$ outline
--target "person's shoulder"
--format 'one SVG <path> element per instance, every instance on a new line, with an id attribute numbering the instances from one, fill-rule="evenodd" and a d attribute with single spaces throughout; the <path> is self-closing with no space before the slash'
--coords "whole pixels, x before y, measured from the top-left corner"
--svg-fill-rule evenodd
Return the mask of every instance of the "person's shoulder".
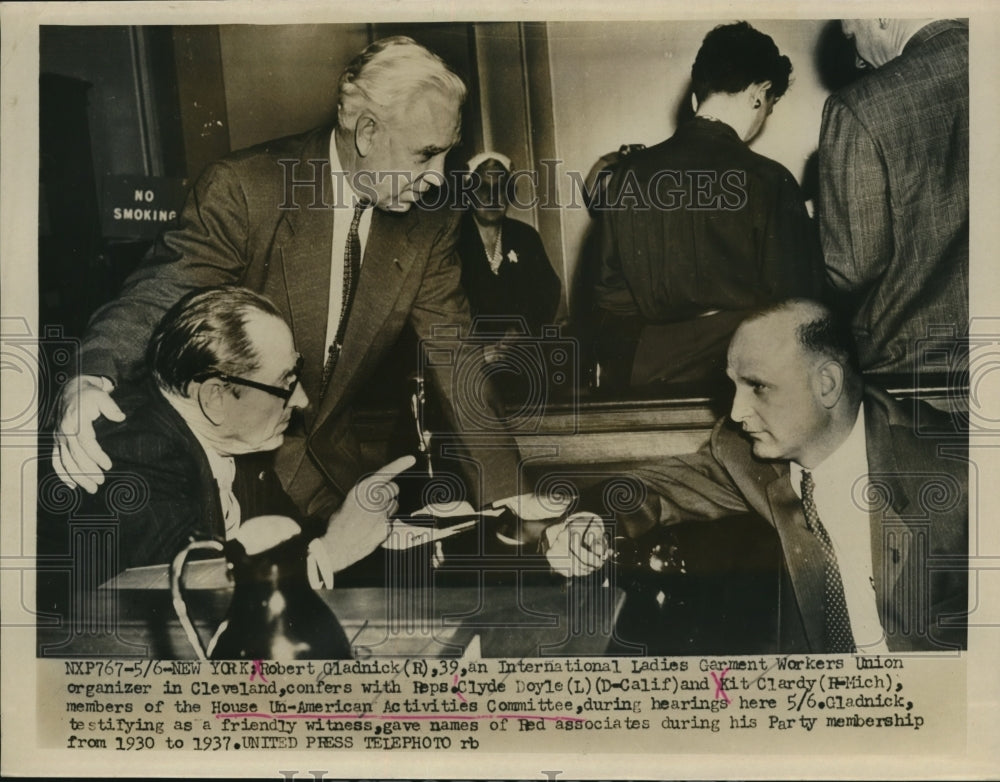
<path id="1" fill-rule="evenodd" d="M 956 453 L 964 452 L 968 445 L 968 434 L 961 415 L 950 413 L 932 406 L 925 401 L 917 399 L 897 400 L 881 389 L 870 384 L 865 387 L 864 401 L 867 431 L 877 437 L 885 437 L 901 455 L 904 461 L 925 462 L 936 460 L 945 451 Z M 887 442 L 873 444 L 874 447 L 887 446 Z"/>
<path id="2" fill-rule="evenodd" d="M 529 224 L 516 218 L 510 217 L 504 217 L 503 230 L 508 233 L 511 237 L 522 238 L 529 238 L 533 239 L 539 236 L 535 228 Z"/>
<path id="3" fill-rule="evenodd" d="M 311 162 L 314 166 L 329 166 L 329 145 L 330 129 L 318 128 L 308 132 L 266 141 L 252 146 L 234 151 L 208 164 L 200 176 L 202 182 L 224 183 L 241 189 L 246 193 L 248 188 L 256 193 L 263 185 L 268 187 L 267 193 L 261 193 L 262 205 L 271 209 L 283 200 L 285 183 L 290 178 L 297 182 L 311 182 L 315 180 L 317 172 L 308 170 L 307 164 Z"/>
<path id="4" fill-rule="evenodd" d="M 709 442 L 712 454 L 717 461 L 728 469 L 734 468 L 738 469 L 751 465 L 755 462 L 752 453 L 752 448 L 749 441 L 728 417 L 722 417 L 716 422 L 711 433 Z"/>
<path id="5" fill-rule="evenodd" d="M 886 100 L 890 95 L 917 92 L 930 88 L 944 88 L 951 79 L 967 75 L 968 45 L 968 28 L 955 20 L 943 20 L 932 24 L 917 33 L 918 38 L 906 46 L 901 54 L 882 66 L 869 71 L 827 98 L 828 106 L 843 105 L 859 116 L 899 111 L 896 103 Z"/>
<path id="6" fill-rule="evenodd" d="M 773 159 L 747 148 L 746 151 L 747 169 L 760 180 L 765 181 L 773 186 L 784 185 L 799 189 L 798 181 L 788 168 L 781 163 Z"/>
<path id="7" fill-rule="evenodd" d="M 95 430 L 98 440 L 114 462 L 116 456 L 141 459 L 152 463 L 169 455 L 183 455 L 190 450 L 192 436 L 180 416 L 166 401 L 149 381 L 121 385 L 114 393 L 114 398 L 126 415 L 125 421 L 113 422 L 102 418 L 95 422 Z"/>
<path id="8" fill-rule="evenodd" d="M 234 164 L 250 162 L 261 159 L 289 158 L 302 159 L 329 160 L 329 142 L 332 128 L 320 127 L 309 131 L 268 140 L 232 152 L 220 160 Z"/>
<path id="9" fill-rule="evenodd" d="M 610 166 L 612 180 L 619 181 L 626 175 L 635 175 L 660 170 L 670 156 L 673 136 L 653 145 L 632 151 L 623 156 Z"/>

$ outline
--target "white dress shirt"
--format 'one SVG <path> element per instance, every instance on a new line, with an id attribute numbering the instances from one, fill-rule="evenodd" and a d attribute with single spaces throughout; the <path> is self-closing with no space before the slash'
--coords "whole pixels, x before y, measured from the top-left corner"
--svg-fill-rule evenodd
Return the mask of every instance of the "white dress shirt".
<path id="1" fill-rule="evenodd" d="M 862 404 L 850 434 L 843 444 L 821 464 L 810 470 L 815 482 L 814 498 L 818 514 L 830 537 L 842 578 L 844 593 L 854 639 L 859 653 L 887 653 L 888 649 L 878 613 L 873 575 L 870 509 L 867 500 L 868 472 L 864 411 Z M 790 476 L 793 489 L 801 499 L 801 479 L 803 468 L 795 462 L 790 462 Z"/>
<path id="2" fill-rule="evenodd" d="M 193 433 L 205 452 L 213 476 L 217 485 L 223 514 L 226 540 L 232 539 L 241 523 L 241 508 L 233 490 L 233 483 L 235 476 L 235 466 L 234 457 L 221 454 L 195 432 Z"/>
<path id="3" fill-rule="evenodd" d="M 348 175 L 343 171 L 336 148 L 335 131 L 330 135 L 329 150 L 333 188 L 334 214 L 329 301 L 325 343 L 327 347 L 334 342 L 338 331 L 342 304 L 344 294 L 343 285 L 345 250 L 356 201 L 358 197 L 351 187 Z M 363 212 L 358 228 L 362 263 L 369 233 L 374 209 L 370 208 Z"/>

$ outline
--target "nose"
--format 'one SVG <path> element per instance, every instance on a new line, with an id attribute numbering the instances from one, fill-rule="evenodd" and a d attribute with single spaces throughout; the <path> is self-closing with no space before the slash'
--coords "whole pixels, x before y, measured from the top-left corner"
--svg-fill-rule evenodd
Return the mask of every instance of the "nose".
<path id="1" fill-rule="evenodd" d="M 748 390 L 737 386 L 734 395 L 730 416 L 733 421 L 741 424 L 750 416 L 751 412 L 748 396 Z"/>
<path id="2" fill-rule="evenodd" d="M 293 395 L 289 398 L 288 407 L 301 409 L 306 408 L 309 404 L 309 398 L 300 382 L 296 387 Z"/>

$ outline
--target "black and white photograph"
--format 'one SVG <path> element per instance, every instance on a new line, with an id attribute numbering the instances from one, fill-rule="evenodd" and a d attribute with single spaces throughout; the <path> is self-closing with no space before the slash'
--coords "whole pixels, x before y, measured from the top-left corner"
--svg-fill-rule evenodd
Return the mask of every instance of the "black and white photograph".
<path id="1" fill-rule="evenodd" d="M 701 773 L 723 774 L 713 752 L 762 754 L 793 765 L 754 765 L 755 774 L 824 773 L 783 755 L 814 751 L 846 765 L 853 747 L 873 762 L 826 768 L 892 776 L 892 755 L 922 775 L 989 775 L 988 748 L 966 751 L 996 709 L 996 672 L 970 683 L 996 651 L 997 533 L 991 527 L 1000 345 L 990 250 L 995 244 L 996 15 L 992 6 L 728 5 L 565 9 L 389 4 L 343 13 L 322 4 L 208 3 L 4 4 L 4 51 L 35 47 L 3 62 L 4 684 L 12 682 L 11 654 L 27 667 L 35 745 L 87 759 L 76 771 L 99 775 L 105 751 L 138 774 L 190 769 L 188 755 L 204 748 L 235 773 L 282 777 L 414 774 L 389 755 L 366 767 L 364 750 L 408 749 L 466 776 L 470 757 L 520 746 L 519 773 L 536 778 L 656 775 L 658 753 L 705 753 Z"/>

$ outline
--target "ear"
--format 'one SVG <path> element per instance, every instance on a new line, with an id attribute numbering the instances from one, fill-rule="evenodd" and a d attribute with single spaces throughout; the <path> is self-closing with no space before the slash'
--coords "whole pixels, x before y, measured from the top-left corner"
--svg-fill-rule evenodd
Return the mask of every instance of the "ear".
<path id="1" fill-rule="evenodd" d="M 360 157 L 366 157 L 371 151 L 375 143 L 378 132 L 380 127 L 378 119 L 372 114 L 366 111 L 360 115 L 355 126 L 354 137 L 354 141 L 356 149 Z"/>
<path id="2" fill-rule="evenodd" d="M 814 376 L 814 391 L 823 407 L 829 410 L 836 406 L 844 394 L 845 374 L 844 368 L 839 362 L 832 360 L 827 360 L 816 368 Z"/>
<path id="3" fill-rule="evenodd" d="M 230 391 L 222 381 L 217 378 L 211 378 L 199 384 L 196 390 L 196 394 L 200 409 L 204 415 L 213 425 L 218 426 L 224 423 L 228 414 L 228 399 L 231 395 Z"/>
<path id="4" fill-rule="evenodd" d="M 752 102 L 756 103 L 755 108 L 759 108 L 760 106 L 766 98 L 773 85 L 769 79 L 760 83 L 755 83 L 750 90 Z"/>

